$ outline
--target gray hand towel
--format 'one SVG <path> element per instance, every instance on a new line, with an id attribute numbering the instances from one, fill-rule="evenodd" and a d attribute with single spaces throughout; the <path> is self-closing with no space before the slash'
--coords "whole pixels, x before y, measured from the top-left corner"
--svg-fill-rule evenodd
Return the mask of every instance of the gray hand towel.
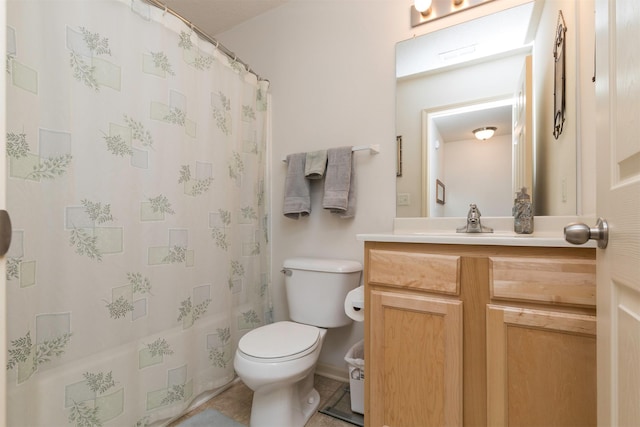
<path id="1" fill-rule="evenodd" d="M 349 218 L 355 216 L 355 185 L 351 189 L 352 180 L 354 175 L 352 169 L 352 147 L 341 147 L 333 149 L 329 149 L 327 153 L 328 157 L 323 200 L 323 208 L 328 209 L 333 213 L 338 214 L 343 218 Z M 349 204 L 350 198 L 354 202 L 351 210 Z"/>
<path id="2" fill-rule="evenodd" d="M 304 177 L 306 153 L 296 153 L 287 156 L 287 174 L 285 180 L 284 203 L 284 215 L 289 218 L 297 219 L 301 216 L 308 216 L 311 212 L 310 189 L 310 182 Z"/>
<path id="3" fill-rule="evenodd" d="M 306 154 L 305 171 L 305 175 L 307 179 L 322 179 L 325 173 L 327 161 L 327 150 L 318 150 L 320 151 L 309 152 Z"/>
<path id="4" fill-rule="evenodd" d="M 355 169 L 356 165 L 356 157 L 352 155 L 350 180 L 348 200 L 347 203 L 347 209 L 344 211 L 333 212 L 338 214 L 340 218 L 351 218 L 355 217 L 356 209 L 357 194 L 356 187 L 356 173 Z"/>

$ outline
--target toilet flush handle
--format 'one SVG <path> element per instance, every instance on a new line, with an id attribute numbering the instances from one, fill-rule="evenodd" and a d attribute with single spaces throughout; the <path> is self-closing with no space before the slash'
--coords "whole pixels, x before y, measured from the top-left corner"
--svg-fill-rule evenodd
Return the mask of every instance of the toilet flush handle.
<path id="1" fill-rule="evenodd" d="M 281 271 L 284 275 L 288 277 L 292 276 L 292 270 L 284 268 Z"/>

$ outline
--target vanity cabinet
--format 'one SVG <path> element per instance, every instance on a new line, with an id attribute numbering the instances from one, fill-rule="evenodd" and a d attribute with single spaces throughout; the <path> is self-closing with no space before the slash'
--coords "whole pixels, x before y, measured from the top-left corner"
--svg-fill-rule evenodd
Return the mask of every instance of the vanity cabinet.
<path id="1" fill-rule="evenodd" d="M 582 248 L 557 248 L 378 242 L 366 241 L 365 246 L 365 424 L 372 427 L 388 426 L 392 427 L 529 425 L 533 426 L 592 425 L 596 424 L 595 250 Z"/>

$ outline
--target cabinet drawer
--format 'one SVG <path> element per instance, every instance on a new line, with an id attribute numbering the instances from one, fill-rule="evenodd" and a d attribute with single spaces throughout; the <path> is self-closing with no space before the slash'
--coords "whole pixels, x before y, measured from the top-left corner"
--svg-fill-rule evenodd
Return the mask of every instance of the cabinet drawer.
<path id="1" fill-rule="evenodd" d="M 460 295 L 460 256 L 382 250 L 372 249 L 369 253 L 369 274 L 368 279 L 370 283 L 374 283 L 406 288 L 418 289 L 452 295 Z"/>
<path id="2" fill-rule="evenodd" d="M 490 291 L 492 299 L 516 300 L 567 305 L 595 306 L 596 281 L 595 272 L 595 260 L 577 259 L 517 257 L 489 257 L 490 263 Z"/>

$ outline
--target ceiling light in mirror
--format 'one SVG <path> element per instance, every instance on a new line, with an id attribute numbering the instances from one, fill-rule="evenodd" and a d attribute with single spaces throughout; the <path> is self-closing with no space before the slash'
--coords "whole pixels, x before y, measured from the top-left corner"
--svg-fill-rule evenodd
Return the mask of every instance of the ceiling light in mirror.
<path id="1" fill-rule="evenodd" d="M 484 127 L 473 130 L 473 133 L 478 140 L 484 141 L 490 139 L 494 134 L 497 129 L 496 127 Z"/>

